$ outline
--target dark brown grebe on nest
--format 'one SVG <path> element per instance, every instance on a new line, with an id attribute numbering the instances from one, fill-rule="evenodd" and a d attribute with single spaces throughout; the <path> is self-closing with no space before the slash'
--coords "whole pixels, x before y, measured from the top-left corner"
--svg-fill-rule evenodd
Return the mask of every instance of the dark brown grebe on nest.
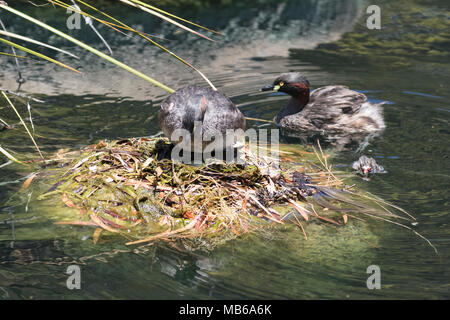
<path id="1" fill-rule="evenodd" d="M 231 100 L 221 93 L 210 88 L 199 87 L 192 84 L 173 93 L 162 102 L 158 115 L 159 125 L 165 135 L 175 144 L 182 142 L 186 146 L 191 145 L 191 151 L 194 151 L 193 139 L 199 124 L 201 124 L 201 130 L 200 134 L 202 141 L 201 147 L 203 149 L 210 144 L 210 141 L 215 141 L 213 137 L 221 136 L 224 139 L 223 144 L 224 148 L 232 147 L 237 141 L 234 139 L 225 141 L 225 134 L 227 134 L 227 130 L 235 131 L 239 129 L 245 130 L 246 121 L 243 115 L 233 103 Z M 186 133 L 181 139 L 176 130 L 181 130 Z"/>
<path id="2" fill-rule="evenodd" d="M 283 73 L 270 85 L 260 89 L 264 91 L 272 90 L 289 94 L 291 98 L 288 102 L 280 111 L 274 121 L 283 129 L 283 133 L 288 136 L 304 136 L 321 135 L 335 141 L 339 144 L 345 144 L 355 141 L 360 141 L 368 136 L 375 136 L 385 129 L 381 105 L 384 103 L 374 104 L 368 102 L 365 95 L 352 90 L 345 86 L 327 86 L 316 89 L 310 93 L 310 82 L 298 72 Z"/>

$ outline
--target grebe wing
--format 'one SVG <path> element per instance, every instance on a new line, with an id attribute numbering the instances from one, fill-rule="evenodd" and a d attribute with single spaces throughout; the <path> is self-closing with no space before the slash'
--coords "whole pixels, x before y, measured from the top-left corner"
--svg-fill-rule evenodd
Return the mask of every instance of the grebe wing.
<path id="1" fill-rule="evenodd" d="M 324 114 L 329 113 L 333 118 L 342 114 L 352 114 L 358 112 L 362 104 L 367 101 L 367 97 L 363 94 L 352 90 L 345 86 L 326 86 L 317 89 L 312 92 L 310 96 L 310 100 L 307 106 L 309 110 L 310 108 L 313 112 L 318 113 L 323 110 L 327 110 Z"/>

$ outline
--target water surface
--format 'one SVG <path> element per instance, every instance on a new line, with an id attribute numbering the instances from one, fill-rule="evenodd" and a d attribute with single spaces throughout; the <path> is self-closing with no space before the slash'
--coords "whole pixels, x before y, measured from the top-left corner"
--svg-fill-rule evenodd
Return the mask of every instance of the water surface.
<path id="1" fill-rule="evenodd" d="M 420 223 L 414 228 L 433 242 L 440 254 L 411 232 L 392 225 L 352 221 L 344 228 L 309 226 L 307 242 L 300 231 L 290 226 L 263 236 L 248 236 L 231 241 L 209 253 L 182 253 L 165 245 L 157 244 L 129 249 L 119 240 L 110 237 L 93 246 L 91 229 L 53 226 L 49 217 L 55 214 L 55 205 L 44 206 L 35 200 L 36 195 L 17 191 L 29 173 L 16 165 L 0 166 L 0 299 L 86 299 L 90 298 L 115 299 L 226 299 L 230 298 L 333 299 L 449 299 L 450 228 L 448 224 L 450 175 L 449 156 L 450 84 L 448 56 L 428 53 L 400 54 L 389 53 L 373 41 L 374 54 L 355 46 L 349 48 L 364 26 L 363 12 L 366 4 L 362 1 L 325 1 L 267 1 L 257 6 L 232 3 L 228 6 L 202 8 L 181 6 L 172 9 L 188 18 L 217 29 L 228 35 L 213 44 L 189 35 L 146 15 L 118 6 L 109 7 L 110 12 L 145 31 L 171 39 L 163 43 L 198 67 L 250 117 L 272 119 L 287 97 L 258 92 L 259 88 L 271 82 L 281 72 L 300 71 L 308 78 L 314 88 L 330 84 L 342 84 L 364 93 L 373 101 L 387 101 L 384 110 L 387 130 L 363 151 L 374 158 L 389 171 L 367 182 L 355 177 L 348 181 L 412 212 Z M 0 11 L 0 17 L 11 30 L 69 48 L 82 57 L 81 61 L 63 60 L 83 70 L 82 77 L 43 62 L 20 62 L 27 82 L 21 87 L 25 92 L 45 100 L 45 104 L 31 103 L 38 145 L 46 152 L 84 147 L 100 140 L 152 135 L 159 131 L 153 114 L 166 93 L 42 31 Z M 200 77 L 139 39 L 127 39 L 98 26 L 113 47 L 115 57 L 175 88 L 194 83 L 204 84 Z M 405 8 L 404 16 L 424 5 L 428 10 L 415 19 L 429 23 L 427 32 L 449 38 L 426 19 L 449 19 L 443 1 L 418 1 Z M 0 131 L 0 145 L 13 151 L 18 158 L 35 152 L 26 136 L 17 130 Z M 0 87 L 15 90 L 15 67 L 10 59 L 1 56 Z M 64 26 L 66 15 L 49 8 L 31 8 L 29 12 L 53 25 Z M 82 290 L 69 291 L 66 287 L 66 267 L 76 263 L 82 268 Z M 366 288 L 366 268 L 373 264 L 380 266 L 382 274 L 382 289 L 374 291 Z M 335 152 L 333 163 L 341 170 L 350 172 L 350 163 L 360 155 L 351 150 Z M 407 42 L 405 34 L 423 34 L 424 28 L 403 31 L 388 29 L 378 31 Z M 103 46 L 88 28 L 72 33 L 102 50 Z M 0 108 L 0 117 L 20 127 L 12 112 L 2 104 Z M 344 42 L 315 49 L 318 44 L 338 41 L 345 33 Z M 263 123 L 249 121 L 248 127 L 257 127 Z M 27 114 L 26 107 L 20 106 L 21 115 Z M 386 13 L 392 9 L 384 1 Z"/>

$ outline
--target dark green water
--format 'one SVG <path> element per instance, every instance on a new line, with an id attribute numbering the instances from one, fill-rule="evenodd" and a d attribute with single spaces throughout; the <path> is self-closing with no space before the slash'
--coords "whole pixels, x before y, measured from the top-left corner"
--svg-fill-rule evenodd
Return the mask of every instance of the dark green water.
<path id="1" fill-rule="evenodd" d="M 164 245 L 158 244 L 129 249 L 121 239 L 107 237 L 96 245 L 92 244 L 92 229 L 53 226 L 51 218 L 57 216 L 57 201 L 43 205 L 35 201 L 39 188 L 18 192 L 28 172 L 16 165 L 0 166 L 0 299 L 135 299 L 228 299 L 274 298 L 289 299 L 448 299 L 450 295 L 449 156 L 450 90 L 448 32 L 442 26 L 448 25 L 449 11 L 445 1 L 424 1 L 404 2 L 403 11 L 382 1 L 383 30 L 365 30 L 364 1 L 350 1 L 265 1 L 252 5 L 233 4 L 201 9 L 192 5 L 173 9 L 186 17 L 224 32 L 228 36 L 213 44 L 179 32 L 154 18 L 120 6 L 109 8 L 110 12 L 145 31 L 173 39 L 163 43 L 198 67 L 250 117 L 271 119 L 287 98 L 258 92 L 259 88 L 269 83 L 281 72 L 299 71 L 305 74 L 314 87 L 332 84 L 342 84 L 363 92 L 373 101 L 389 101 L 384 107 L 387 130 L 363 151 L 374 158 L 389 171 L 367 182 L 355 178 L 349 181 L 413 213 L 420 223 L 414 229 L 430 239 L 439 251 L 438 255 L 421 239 L 408 230 L 381 223 L 366 224 L 351 220 L 346 228 L 308 226 L 309 241 L 294 227 L 287 227 L 265 236 L 249 236 L 231 241 L 209 253 L 181 253 Z M 153 115 L 165 93 L 122 71 L 1 11 L 0 16 L 10 30 L 71 49 L 82 57 L 81 61 L 64 59 L 69 65 L 82 66 L 82 77 L 48 64 L 34 61 L 21 63 L 26 82 L 21 89 L 44 100 L 44 104 L 32 103 L 32 113 L 39 146 L 47 153 L 63 148 L 79 148 L 103 139 L 152 135 L 159 131 Z M 198 76 L 138 39 L 128 39 L 98 27 L 113 47 L 115 57 L 175 88 L 191 83 L 202 83 Z M 0 144 L 19 158 L 35 153 L 28 138 L 16 130 L 0 131 Z M 0 56 L 0 87 L 15 90 L 15 69 L 11 59 Z M 64 26 L 67 15 L 49 8 L 27 9 L 31 14 L 57 26 Z M 66 289 L 66 268 L 72 264 L 81 265 L 82 290 Z M 366 285 L 368 265 L 381 266 L 382 290 L 368 290 Z M 360 156 L 353 151 L 336 152 L 333 162 L 341 170 L 350 171 L 350 163 Z M 85 28 L 72 34 L 103 50 L 102 45 L 89 28 Z M 1 100 L 0 118 L 21 128 L 12 112 Z M 395 53 L 382 45 L 388 39 L 397 43 Z M 429 46 L 418 50 L 413 36 L 419 37 Z M 345 34 L 344 39 L 316 50 L 316 45 L 341 38 Z M 27 115 L 26 108 L 16 101 L 22 115 Z M 256 122 L 248 122 L 249 127 L 261 125 Z"/>

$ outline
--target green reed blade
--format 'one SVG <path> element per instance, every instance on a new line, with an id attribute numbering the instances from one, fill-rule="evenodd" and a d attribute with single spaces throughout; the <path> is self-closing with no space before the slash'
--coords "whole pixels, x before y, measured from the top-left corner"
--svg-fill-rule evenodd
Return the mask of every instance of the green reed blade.
<path id="1" fill-rule="evenodd" d="M 103 53 L 80 41 L 50 26 L 38 20 L 19 11 L 7 6 L 1 5 L 0 4 L 0 8 L 6 10 L 40 26 L 77 45 L 112 63 L 127 71 L 132 73 L 137 76 L 153 84 L 170 93 L 176 92 L 176 91 L 167 86 L 152 78 L 117 60 Z"/>

